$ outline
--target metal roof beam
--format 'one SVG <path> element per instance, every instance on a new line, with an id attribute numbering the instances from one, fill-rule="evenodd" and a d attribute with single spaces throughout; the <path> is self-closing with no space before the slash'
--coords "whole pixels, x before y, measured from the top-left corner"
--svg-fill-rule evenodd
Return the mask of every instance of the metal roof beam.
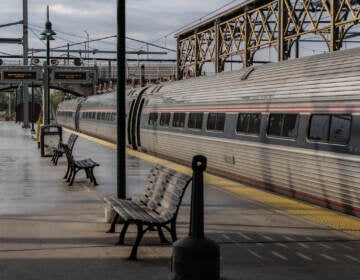
<path id="1" fill-rule="evenodd" d="M 4 24 L 0 25 L 0 28 L 10 26 L 21 24 L 23 24 L 23 20 L 21 20 L 16 22 Z"/>
<path id="2" fill-rule="evenodd" d="M 22 44 L 23 40 L 22 38 L 0 38 L 0 43 L 7 44 Z"/>

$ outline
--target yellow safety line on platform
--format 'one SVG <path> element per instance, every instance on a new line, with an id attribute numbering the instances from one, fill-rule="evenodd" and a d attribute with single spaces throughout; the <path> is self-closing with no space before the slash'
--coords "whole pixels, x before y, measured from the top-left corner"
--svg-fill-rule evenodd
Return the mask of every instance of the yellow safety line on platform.
<path id="1" fill-rule="evenodd" d="M 345 232 L 353 235 L 360 236 L 360 219 L 313 205 L 298 201 L 251 187 L 249 187 L 241 183 L 207 173 L 206 172 L 205 177 L 206 182 L 232 194 L 236 194 L 247 198 L 248 199 L 262 204 L 266 204 L 278 212 L 284 212 L 288 214 L 303 218 L 307 220 L 325 225 L 331 228 Z M 128 155 L 136 157 L 146 161 L 159 163 L 166 166 L 180 171 L 187 174 L 191 174 L 192 172 L 191 168 L 162 159 L 143 153 L 138 152 L 127 148 L 126 152 Z M 65 129 L 71 133 L 75 133 L 82 137 L 110 148 L 116 149 L 116 144 L 93 137 Z"/>

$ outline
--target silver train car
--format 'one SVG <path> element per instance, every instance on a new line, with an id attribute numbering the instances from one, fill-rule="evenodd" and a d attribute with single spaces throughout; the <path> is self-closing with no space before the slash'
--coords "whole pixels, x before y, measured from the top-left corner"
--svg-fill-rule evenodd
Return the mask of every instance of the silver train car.
<path id="1" fill-rule="evenodd" d="M 131 148 L 136 149 L 178 162 L 189 164 L 193 155 L 202 154 L 208 158 L 208 171 L 260 187 L 354 215 L 360 217 L 360 49 L 351 49 L 337 52 L 253 67 L 242 70 L 155 85 L 131 91 L 129 93 L 127 120 L 127 142 Z"/>
<path id="2" fill-rule="evenodd" d="M 78 111 L 80 104 L 86 99 L 82 98 L 75 98 L 77 99 L 72 99 L 66 100 L 60 103 L 57 110 L 56 119 L 57 123 L 61 125 L 70 129 L 77 130 L 78 128 Z"/>
<path id="3" fill-rule="evenodd" d="M 59 105 L 57 111 L 57 116 L 56 120 L 57 124 L 82 133 L 109 141 L 114 142 L 117 140 L 116 133 L 116 92 L 110 92 L 105 94 L 92 96 L 85 98 L 81 97 L 63 101 Z M 138 96 L 144 89 L 135 89 L 127 92 L 127 99 L 126 110 L 127 114 L 135 102 Z M 129 146 L 129 141 L 127 143 Z"/>
<path id="4" fill-rule="evenodd" d="M 116 92 L 106 94 L 91 96 L 82 102 L 78 110 L 79 114 L 78 129 L 80 132 L 104 139 L 109 141 L 116 142 Z"/>

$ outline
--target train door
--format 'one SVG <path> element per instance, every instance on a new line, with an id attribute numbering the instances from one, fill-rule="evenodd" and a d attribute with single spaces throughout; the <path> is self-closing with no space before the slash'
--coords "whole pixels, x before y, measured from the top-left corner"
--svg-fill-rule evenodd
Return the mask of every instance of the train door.
<path id="1" fill-rule="evenodd" d="M 148 88 L 144 88 L 139 94 L 137 98 L 133 101 L 134 103 L 131 107 L 129 114 L 128 135 L 129 144 L 130 144 L 132 148 L 136 150 L 138 147 L 138 141 L 137 141 L 140 136 L 136 136 L 140 133 L 136 133 L 140 130 L 140 119 L 142 106 L 141 105 L 142 96 L 146 90 Z"/>
<path id="2" fill-rule="evenodd" d="M 136 141 L 137 147 L 141 147 L 140 130 L 141 113 L 145 102 L 145 98 L 142 98 L 141 102 L 140 103 L 136 117 Z"/>
<path id="3" fill-rule="evenodd" d="M 132 138 L 131 127 L 133 115 L 134 108 L 135 102 L 137 100 L 133 99 L 131 103 L 129 112 L 128 117 L 127 131 L 128 145 L 132 145 Z"/>

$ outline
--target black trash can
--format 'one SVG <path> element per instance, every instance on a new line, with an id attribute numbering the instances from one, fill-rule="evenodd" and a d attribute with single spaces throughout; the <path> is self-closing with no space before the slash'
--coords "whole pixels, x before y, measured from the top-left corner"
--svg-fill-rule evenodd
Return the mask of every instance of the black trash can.
<path id="1" fill-rule="evenodd" d="M 58 147 L 60 142 L 62 142 L 62 127 L 57 125 L 42 125 L 40 131 L 40 140 L 41 156 L 44 157 L 48 157 L 53 155 L 52 147 Z"/>

